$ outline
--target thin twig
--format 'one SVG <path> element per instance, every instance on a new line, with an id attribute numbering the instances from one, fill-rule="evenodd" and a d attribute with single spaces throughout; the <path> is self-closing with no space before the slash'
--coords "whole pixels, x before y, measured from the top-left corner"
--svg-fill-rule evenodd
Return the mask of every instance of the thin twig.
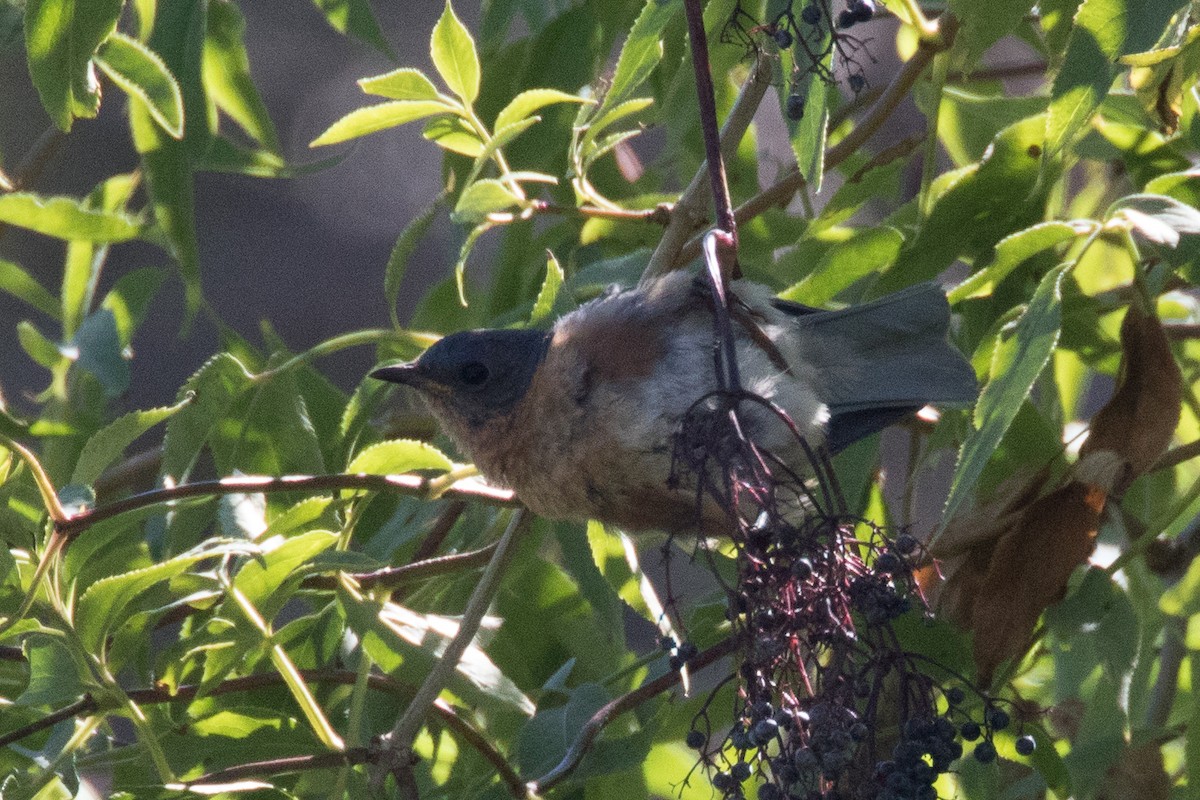
<path id="1" fill-rule="evenodd" d="M 563 781 L 580 763 L 597 737 L 610 722 L 624 713 L 677 685 L 681 679 L 681 671 L 671 671 L 611 701 L 596 711 L 579 732 L 560 763 L 544 775 L 528 783 L 531 794 L 540 795 Z M 689 669 L 695 672 L 734 652 L 738 645 L 738 637 L 730 637 L 702 652 L 688 662 Z"/>
<path id="2" fill-rule="evenodd" d="M 1180 668 L 1187 653 L 1185 639 L 1187 620 L 1177 616 L 1168 616 L 1166 620 L 1163 645 L 1159 655 L 1159 670 L 1148 699 L 1145 719 L 1147 727 L 1153 729 L 1162 728 L 1167 724 L 1176 696 Z M 1174 550 L 1177 557 L 1174 568 L 1163 576 L 1166 587 L 1174 586 L 1183 578 L 1192 562 L 1200 556 L 1200 517 L 1196 517 L 1176 538 Z"/>
<path id="3" fill-rule="evenodd" d="M 290 756 L 238 765 L 213 772 L 171 788 L 192 789 L 208 786 L 216 786 L 255 777 L 270 776 L 312 770 L 364 764 L 372 760 L 372 751 L 366 747 L 355 747 L 340 751 L 310 755 Z"/>
<path id="4" fill-rule="evenodd" d="M 460 659 L 476 635 L 485 613 L 497 590 L 517 538 L 526 528 L 531 516 L 526 509 L 520 508 L 513 515 L 491 558 L 465 608 L 457 631 L 390 732 L 384 736 L 379 764 L 372 780 L 379 787 L 386 775 L 406 772 L 413 741 L 431 707 L 458 665 Z"/>
<path id="5" fill-rule="evenodd" d="M 721 151 L 719 126 L 715 104 L 715 95 L 703 16 L 703 3 L 699 0 L 683 0 L 690 42 L 693 70 L 695 76 L 697 102 L 711 192 L 716 214 L 716 226 L 733 237 L 736 244 L 736 223 L 733 216 L 728 183 Z"/>
<path id="6" fill-rule="evenodd" d="M 416 496 L 429 496 L 437 479 L 415 475 L 330 474 L 313 476 L 242 476 L 190 483 L 141 493 L 73 515 L 55 523 L 56 530 L 71 540 L 89 527 L 107 519 L 145 507 L 195 497 L 245 493 L 269 493 L 295 491 L 325 491 L 350 490 L 387 491 Z M 469 477 L 454 483 L 439 496 L 444 498 L 473 500 L 499 506 L 514 507 L 520 504 L 511 491 L 494 487 Z"/>
<path id="7" fill-rule="evenodd" d="M 909 93 L 921 75 L 944 46 L 923 42 L 911 59 L 903 66 L 860 123 L 825 154 L 825 169 L 830 170 L 841 164 L 879 130 Z M 736 221 L 741 224 L 757 217 L 771 208 L 785 206 L 805 182 L 803 174 L 795 166 L 775 183 L 738 207 L 735 212 Z M 701 247 L 701 236 L 695 236 L 683 247 L 670 268 L 677 268 L 685 265 L 700 255 Z M 957 23 L 952 15 L 944 14 L 937 22 L 947 30 L 943 40 L 952 40 Z"/>
<path id="8" fill-rule="evenodd" d="M 448 504 L 442 512 L 431 529 L 418 546 L 412 558 L 414 562 L 426 560 L 433 557 L 440 549 L 445 539 L 467 507 L 467 503 L 462 500 L 455 500 Z"/>
<path id="9" fill-rule="evenodd" d="M 641 281 L 643 285 L 673 269 L 680 250 L 695 231 L 703 225 L 711 194 L 705 191 L 708 173 L 706 163 L 701 165 L 696 174 L 671 209 L 671 218 L 643 273 Z M 721 152 L 723 158 L 732 158 L 771 83 L 771 61 L 765 54 L 759 53 L 750 76 L 742 87 L 733 107 L 721 130 Z"/>
<path id="10" fill-rule="evenodd" d="M 1149 473 L 1171 468 L 1194 458 L 1200 456 L 1200 439 L 1193 442 L 1168 450 L 1148 469 Z"/>
<path id="11" fill-rule="evenodd" d="M 493 555 L 497 545 L 493 544 L 476 550 L 426 559 L 401 566 L 384 568 L 368 573 L 346 574 L 364 589 L 384 588 L 391 589 L 410 582 L 463 571 L 485 565 Z M 328 575 L 316 575 L 305 578 L 301 585 L 304 589 L 333 590 L 338 586 L 338 578 Z"/>

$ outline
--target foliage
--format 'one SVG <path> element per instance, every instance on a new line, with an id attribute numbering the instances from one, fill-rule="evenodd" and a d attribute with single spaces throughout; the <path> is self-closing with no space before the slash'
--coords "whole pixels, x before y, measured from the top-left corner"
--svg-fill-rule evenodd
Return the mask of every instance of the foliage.
<path id="1" fill-rule="evenodd" d="M 472 34 L 448 2 L 430 37 L 431 74 L 405 64 L 358 83 L 375 101 L 329 123 L 316 148 L 419 123 L 447 178 L 430 207 L 401 232 L 379 281 L 394 329 L 347 331 L 297 355 L 272 335 L 259 345 L 232 332 L 161 409 L 125 406 L 138 328 L 164 279 L 185 286 L 184 329 L 207 305 L 196 233 L 195 175 L 213 169 L 283 179 L 295 174 L 255 85 L 235 2 L 3 0 L 0 47 L 23 49 L 30 79 L 58 136 L 123 97 L 138 165 L 77 198 L 39 193 L 36 171 L 51 151 L 0 155 L 0 222 L 66 243 L 59 288 L 42 286 L 31 267 L 0 256 L 0 289 L 29 307 L 29 317 L 0 325 L 45 372 L 45 389 L 34 398 L 0 398 L 0 760 L 4 798 L 88 797 L 87 783 L 112 786 L 111 796 L 404 797 L 681 797 L 740 796 L 742 719 L 744 683 L 721 681 L 732 639 L 724 595 L 660 598 L 625 532 L 531 519 L 411 415 L 386 420 L 384 385 L 367 377 L 347 395 L 328 381 L 313 361 L 351 346 L 372 346 L 380 363 L 414 356 L 443 333 L 464 327 L 540 325 L 606 289 L 693 262 L 709 210 L 696 93 L 682 3 L 665 0 L 490 1 Z M 923 663 L 933 705 L 919 718 L 873 716 L 876 738 L 898 742 L 887 767 L 858 780 L 855 797 L 891 796 L 894 770 L 936 771 L 938 797 L 1192 797 L 1200 784 L 1200 567 L 1196 302 L 1200 257 L 1200 9 L 1184 0 L 883 0 L 710 0 L 704 12 L 718 108 L 734 133 L 723 145 L 745 274 L 802 304 L 848 304 L 940 277 L 956 314 L 955 343 L 972 360 L 982 388 L 976 408 L 909 426 L 906 466 L 860 444 L 834 461 L 852 516 L 896 533 L 896 549 L 859 554 L 878 574 L 911 565 L 932 611 L 897 606 L 893 631 L 906 658 Z M 459 259 L 404 323 L 395 312 L 410 254 L 439 215 L 462 230 Z M 395 59 L 367 1 L 316 2 L 332 26 Z M 174 269 L 139 269 L 110 284 L 99 281 L 108 251 L 139 239 L 163 249 Z M 936 531 L 903 530 L 956 451 L 943 520 Z M 908 99 L 922 112 L 925 127 L 874 143 Z M 871 61 L 895 48 L 903 62 L 888 85 L 870 85 Z M 773 175 L 763 139 L 786 136 L 794 162 Z M 992 67 L 989 50 L 1020 41 L 1027 64 Z M 632 644 L 635 616 L 661 628 L 659 650 Z M 705 550 L 720 577 L 738 574 L 732 548 Z M 472 253 L 487 238 L 500 255 L 489 272 Z M 692 693 L 671 695 L 686 665 Z M 765 89 L 777 97 L 750 125 Z M 649 148 L 639 141 L 651 127 L 665 133 Z"/>

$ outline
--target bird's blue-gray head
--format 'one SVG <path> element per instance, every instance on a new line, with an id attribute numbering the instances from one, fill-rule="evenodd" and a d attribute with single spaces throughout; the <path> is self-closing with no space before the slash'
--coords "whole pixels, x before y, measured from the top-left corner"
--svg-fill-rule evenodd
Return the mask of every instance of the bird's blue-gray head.
<path id="1" fill-rule="evenodd" d="M 480 330 L 451 334 L 438 341 L 413 362 L 378 369 L 371 373 L 373 377 L 414 387 L 423 395 L 434 411 L 445 422 L 473 427 L 484 424 L 491 418 L 510 412 L 524 396 L 549 346 L 549 333 L 535 330 Z"/>

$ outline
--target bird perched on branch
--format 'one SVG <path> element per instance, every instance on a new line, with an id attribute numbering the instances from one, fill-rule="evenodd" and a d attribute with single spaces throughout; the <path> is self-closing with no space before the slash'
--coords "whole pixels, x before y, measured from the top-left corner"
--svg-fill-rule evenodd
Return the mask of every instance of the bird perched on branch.
<path id="1" fill-rule="evenodd" d="M 377 369 L 372 376 L 416 388 L 446 430 L 489 480 L 508 486 L 536 513 L 555 519 L 599 519 L 628 529 L 695 530 L 697 505 L 695 493 L 670 482 L 675 435 L 685 415 L 701 399 L 718 388 L 714 363 L 713 302 L 706 284 L 679 271 L 643 287 L 599 298 L 560 318 L 551 330 L 476 330 L 445 336 L 413 362 Z M 768 288 L 740 280 L 732 285 L 731 316 L 742 388 L 779 406 L 812 448 L 835 452 L 931 403 L 959 405 L 974 401 L 977 385 L 972 368 L 946 338 L 950 312 L 944 294 L 934 284 L 921 285 L 863 305 L 828 312 L 776 299 Z M 746 404 L 747 435 L 799 470 L 805 456 L 793 430 L 761 405 Z"/>

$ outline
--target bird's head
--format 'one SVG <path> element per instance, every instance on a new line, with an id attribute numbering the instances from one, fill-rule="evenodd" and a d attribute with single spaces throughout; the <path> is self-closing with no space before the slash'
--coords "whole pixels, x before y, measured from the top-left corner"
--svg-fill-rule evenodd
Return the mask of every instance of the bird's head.
<path id="1" fill-rule="evenodd" d="M 469 439 L 471 430 L 512 411 L 524 396 L 548 348 L 550 339 L 546 332 L 534 330 L 480 330 L 451 334 L 438 341 L 413 362 L 380 368 L 371 373 L 372 377 L 411 386 L 419 392 L 456 439 Z"/>

